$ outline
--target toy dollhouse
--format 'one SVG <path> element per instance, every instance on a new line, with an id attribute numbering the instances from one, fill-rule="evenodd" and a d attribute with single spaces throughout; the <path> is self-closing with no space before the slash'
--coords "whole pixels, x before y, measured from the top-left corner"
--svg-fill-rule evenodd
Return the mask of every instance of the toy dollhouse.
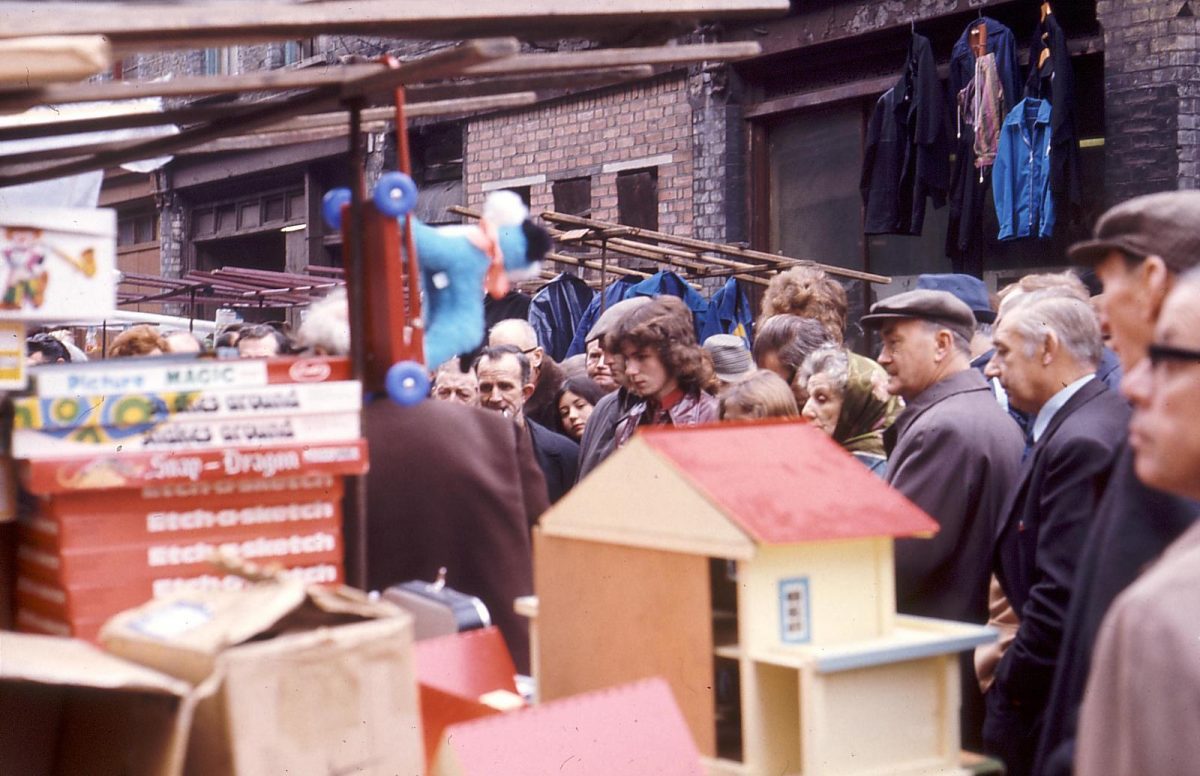
<path id="1" fill-rule="evenodd" d="M 672 689 L 711 774 L 771 774 L 959 774 L 959 652 L 995 638 L 989 628 L 896 614 L 892 539 L 933 534 L 938 524 L 818 431 L 799 422 L 770 422 L 642 431 L 544 515 L 535 542 L 536 605 L 525 609 L 533 617 L 534 665 L 541 700 L 546 701 L 650 676 L 662 676 Z"/>

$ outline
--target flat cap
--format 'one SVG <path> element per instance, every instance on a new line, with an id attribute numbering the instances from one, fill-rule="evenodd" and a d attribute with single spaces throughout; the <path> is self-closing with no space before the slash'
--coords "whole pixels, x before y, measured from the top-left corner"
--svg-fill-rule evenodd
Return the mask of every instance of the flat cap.
<path id="1" fill-rule="evenodd" d="M 1073 263 L 1090 266 L 1099 263 L 1113 250 L 1119 250 L 1140 258 L 1159 256 L 1174 272 L 1181 272 L 1200 263 L 1200 190 L 1166 192 L 1136 197 L 1112 207 L 1102 215 L 1095 226 L 1093 239 L 1076 243 L 1068 249 L 1068 257 Z"/>
<path id="2" fill-rule="evenodd" d="M 947 291 L 965 303 L 971 310 L 976 320 L 983 323 L 993 323 L 997 315 L 991 306 L 987 287 L 981 279 L 971 275 L 956 273 L 927 273 L 918 276 L 916 288 Z"/>
<path id="3" fill-rule="evenodd" d="M 873 328 L 880 328 L 887 320 L 902 319 L 919 319 L 933 322 L 963 336 L 969 342 L 973 336 L 975 328 L 975 318 L 970 308 L 962 301 L 947 291 L 919 289 L 902 293 L 880 301 L 872 306 L 869 314 L 860 320 L 863 325 Z"/>
<path id="4" fill-rule="evenodd" d="M 628 314 L 651 301 L 651 297 L 645 296 L 634 296 L 616 303 L 606 309 L 598 318 L 585 337 L 585 344 L 602 337 L 615 328 L 621 319 Z"/>
<path id="5" fill-rule="evenodd" d="M 713 370 L 718 378 L 726 382 L 736 382 L 746 378 L 756 369 L 750 352 L 742 338 L 735 335 L 721 333 L 712 335 L 705 339 L 702 347 L 708 352 L 712 360 Z"/>

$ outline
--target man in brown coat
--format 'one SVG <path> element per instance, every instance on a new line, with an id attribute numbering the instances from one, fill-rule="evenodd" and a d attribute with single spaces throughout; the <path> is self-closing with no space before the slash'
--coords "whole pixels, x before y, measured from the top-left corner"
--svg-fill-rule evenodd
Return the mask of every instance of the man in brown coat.
<path id="1" fill-rule="evenodd" d="M 447 585 L 480 598 L 503 635 L 519 671 L 529 672 L 529 640 L 527 623 L 513 611 L 513 599 L 533 592 L 529 528 L 548 506 L 544 479 L 533 454 L 528 435 L 507 418 L 481 409 L 431 400 L 405 408 L 385 398 L 372 402 L 364 408 L 363 426 L 369 447 L 371 466 L 367 479 L 367 576 L 369 589 L 381 590 L 404 580 L 436 580 L 439 567 L 447 567 Z"/>
<path id="2" fill-rule="evenodd" d="M 883 436 L 889 456 L 888 481 L 938 522 L 941 530 L 931 539 L 906 539 L 895 542 L 897 608 L 899 612 L 982 624 L 988 621 L 987 595 L 994 529 L 1007 497 L 1018 479 L 1024 442 L 1016 423 L 999 407 L 984 376 L 970 366 L 969 344 L 976 322 L 968 305 L 945 291 L 919 290 L 896 295 L 875 304 L 861 322 L 881 330 L 883 345 L 878 361 L 889 374 L 888 392 L 902 397 L 908 405 Z M 962 656 L 962 745 L 975 750 L 980 747 L 983 715 L 982 700 L 970 655 Z"/>

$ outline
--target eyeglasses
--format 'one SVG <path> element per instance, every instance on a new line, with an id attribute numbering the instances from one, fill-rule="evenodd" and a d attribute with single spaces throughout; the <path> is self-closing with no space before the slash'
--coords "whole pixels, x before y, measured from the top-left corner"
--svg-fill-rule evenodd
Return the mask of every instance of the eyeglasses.
<path id="1" fill-rule="evenodd" d="M 1200 362 L 1200 350 L 1195 350 L 1154 343 L 1148 347 L 1148 359 L 1152 368 L 1157 369 L 1168 363 L 1191 362 Z"/>

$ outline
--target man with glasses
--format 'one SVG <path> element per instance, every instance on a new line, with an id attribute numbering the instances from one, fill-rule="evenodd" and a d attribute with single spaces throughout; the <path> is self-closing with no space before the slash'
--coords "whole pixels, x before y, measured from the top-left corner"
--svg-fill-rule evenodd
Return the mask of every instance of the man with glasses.
<path id="1" fill-rule="evenodd" d="M 1113 774 L 1148 774 L 1178 776 L 1195 773 L 1200 762 L 1200 627 L 1196 626 L 1200 603 L 1200 524 L 1195 524 L 1167 548 L 1161 560 L 1126 590 L 1111 607 L 1100 630 L 1079 724 L 1077 772 L 1098 776 Z M 1130 436 L 1137 476 L 1145 484 L 1182 497 L 1200 499 L 1200 269 L 1186 273 L 1166 300 L 1148 357 L 1126 375 L 1122 390 L 1135 406 Z"/>
<path id="2" fill-rule="evenodd" d="M 1119 452 L 1110 478 L 1093 519 L 1076 574 L 1074 593 L 1064 623 L 1063 637 L 1034 771 L 1039 776 L 1075 773 L 1073 762 L 1078 714 L 1100 624 L 1114 599 L 1170 544 L 1192 524 L 1196 516 L 1196 505 L 1177 495 L 1165 493 L 1141 483 L 1134 474 L 1133 450 L 1125 444 Z M 1104 287 L 1103 311 L 1111 332 L 1111 342 L 1127 374 L 1146 357 L 1163 303 L 1179 275 L 1200 262 L 1200 191 L 1176 191 L 1133 198 L 1110 209 L 1096 223 L 1094 239 L 1072 246 L 1068 255 L 1074 263 L 1092 266 Z"/>

